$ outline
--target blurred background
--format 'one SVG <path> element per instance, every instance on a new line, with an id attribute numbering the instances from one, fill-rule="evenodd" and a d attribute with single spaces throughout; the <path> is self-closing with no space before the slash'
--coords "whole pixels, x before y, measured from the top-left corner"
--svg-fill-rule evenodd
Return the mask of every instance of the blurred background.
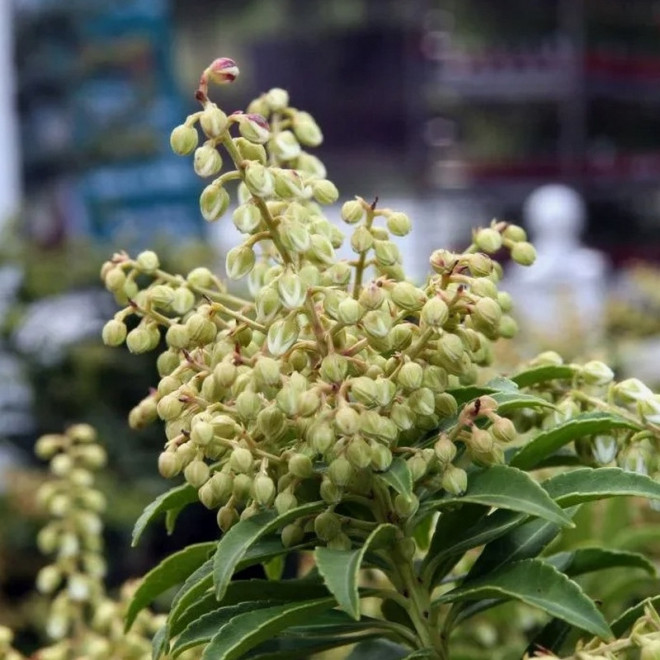
<path id="1" fill-rule="evenodd" d="M 159 430 L 129 431 L 125 415 L 156 381 L 154 358 L 103 348 L 98 339 L 103 322 L 113 313 L 114 304 L 98 284 L 99 264 L 116 249 L 156 248 L 168 270 L 183 271 L 200 264 L 221 268 L 223 252 L 236 239 L 230 222 L 209 229 L 198 213 L 197 196 L 203 185 L 194 175 L 190 161 L 170 154 L 169 132 L 196 108 L 193 95 L 201 69 L 218 56 L 234 57 L 242 71 L 239 83 L 214 92 L 223 110 L 234 111 L 274 85 L 288 89 L 294 106 L 311 112 L 324 131 L 325 142 L 317 151 L 345 200 L 360 195 L 412 215 L 415 233 L 404 242 L 405 267 L 421 279 L 432 248 L 464 246 L 472 228 L 498 219 L 523 223 L 539 240 L 540 267 L 530 281 L 513 268 L 506 271 L 512 290 L 519 291 L 523 338 L 515 351 L 499 356 L 505 365 L 545 347 L 558 347 L 569 357 L 605 357 L 623 375 L 635 374 L 660 385 L 660 131 L 660 0 L 643 0 L 119 0 L 0 0 L 0 466 L 13 466 L 0 477 L 3 537 L 0 543 L 0 618 L 23 622 L 30 610 L 8 605 L 28 590 L 41 560 L 31 541 L 40 522 L 33 517 L 28 494 L 41 473 L 32 468 L 31 450 L 35 437 L 79 420 L 96 424 L 108 444 L 112 468 L 104 478 L 113 496 L 108 542 L 125 543 L 130 525 L 143 505 L 166 485 L 156 476 L 155 456 L 162 443 Z M 154 533 L 143 550 L 117 556 L 110 581 L 141 572 L 152 563 L 155 546 L 165 553 L 172 548 Z M 561 302 L 564 322 L 542 320 L 551 299 Z M 570 185 L 534 199 L 529 194 L 548 183 Z M 188 537 L 166 542 L 181 545 L 203 534 L 191 523 Z M 524 301 L 532 282 L 533 300 Z"/>

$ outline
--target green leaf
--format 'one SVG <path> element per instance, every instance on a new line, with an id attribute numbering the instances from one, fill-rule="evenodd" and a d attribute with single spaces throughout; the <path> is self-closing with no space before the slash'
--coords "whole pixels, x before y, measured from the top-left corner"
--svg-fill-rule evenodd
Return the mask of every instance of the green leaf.
<path id="1" fill-rule="evenodd" d="M 185 484 L 166 491 L 147 506 L 139 517 L 134 526 L 132 534 L 132 548 L 137 545 L 145 529 L 159 514 L 174 510 L 178 512 L 188 504 L 198 501 L 197 490 L 189 484 Z"/>
<path id="2" fill-rule="evenodd" d="M 317 547 L 314 553 L 316 565 L 328 588 L 335 597 L 340 607 L 357 620 L 360 618 L 358 583 L 359 572 L 365 555 L 371 545 L 379 541 L 393 537 L 398 530 L 395 526 L 387 524 L 381 524 L 372 532 L 359 549 L 346 551 L 323 547 Z"/>
<path id="3" fill-rule="evenodd" d="M 529 443 L 522 447 L 512 459 L 510 464 L 526 471 L 535 468 L 542 460 L 551 455 L 566 444 L 578 438 L 589 435 L 607 433 L 615 429 L 626 428 L 632 429 L 638 427 L 620 416 L 602 412 L 591 412 L 582 414 L 556 426 L 537 434 Z"/>
<path id="4" fill-rule="evenodd" d="M 503 392 L 515 392 L 520 388 L 514 381 L 503 377 L 496 377 L 483 386 L 472 385 L 450 389 L 448 391 L 456 400 L 459 406 L 482 396 L 492 396 L 495 394 Z"/>
<path id="5" fill-rule="evenodd" d="M 543 551 L 561 530 L 560 526 L 553 522 L 541 519 L 534 519 L 517 526 L 487 544 L 468 574 L 467 581 L 495 571 L 509 563 L 535 557 Z M 565 512 L 571 519 L 577 512 L 579 507 L 575 506 Z"/>
<path id="6" fill-rule="evenodd" d="M 379 638 L 383 633 L 371 633 L 355 635 L 349 637 L 333 636 L 304 638 L 288 637 L 284 635 L 268 641 L 251 650 L 243 657 L 253 660 L 306 660 L 314 654 L 351 644 Z"/>
<path id="7" fill-rule="evenodd" d="M 466 492 L 461 496 L 426 500 L 420 508 L 421 513 L 451 505 L 467 502 L 522 512 L 549 520 L 564 526 L 572 526 L 572 522 L 539 484 L 523 471 L 504 465 L 495 465 L 488 468 L 470 473 Z"/>
<path id="8" fill-rule="evenodd" d="M 169 648 L 168 637 L 168 631 L 166 623 L 158 629 L 152 640 L 152 660 L 159 660 L 161 656 L 167 653 Z"/>
<path id="9" fill-rule="evenodd" d="M 584 468 L 560 474 L 545 481 L 541 484 L 550 496 L 563 508 L 585 502 L 620 496 L 626 496 L 645 497 L 651 499 L 660 499 L 660 484 L 647 476 L 625 471 L 619 468 Z"/>
<path id="10" fill-rule="evenodd" d="M 389 486 L 393 488 L 398 493 L 408 496 L 412 495 L 413 480 L 408 465 L 404 459 L 397 457 L 392 462 L 391 467 L 385 472 L 376 475 Z"/>
<path id="11" fill-rule="evenodd" d="M 569 380 L 573 378 L 576 368 L 570 365 L 546 365 L 544 366 L 534 367 L 519 373 L 510 379 L 521 388 L 553 380 Z"/>
<path id="12" fill-rule="evenodd" d="M 401 660 L 409 654 L 409 650 L 404 647 L 387 640 L 380 639 L 368 642 L 357 645 L 346 658 L 346 660 Z"/>
<path id="13" fill-rule="evenodd" d="M 208 643 L 216 634 L 220 628 L 236 616 L 244 613 L 272 607 L 281 603 L 281 601 L 265 600 L 242 602 L 217 608 L 200 616 L 184 629 L 174 643 L 171 650 L 171 655 L 175 658 L 186 650 Z"/>
<path id="14" fill-rule="evenodd" d="M 652 576 L 656 575 L 655 566 L 645 556 L 639 553 L 617 550 L 606 549 L 598 547 L 580 548 L 574 550 L 557 553 L 543 559 L 570 577 L 581 575 L 587 573 L 616 567 L 639 568 L 644 570 Z"/>
<path id="15" fill-rule="evenodd" d="M 341 635 L 377 628 L 383 628 L 383 620 L 365 616 L 358 621 L 342 610 L 332 609 L 334 610 L 328 610 L 306 621 L 301 625 L 297 625 L 287 628 L 284 634 L 288 636 L 318 636 Z"/>
<path id="16" fill-rule="evenodd" d="M 126 631 L 130 629 L 138 613 L 159 595 L 168 589 L 182 582 L 197 568 L 206 561 L 210 553 L 216 546 L 215 541 L 191 545 L 180 551 L 168 557 L 146 575 L 132 597 L 127 610 L 125 627 Z"/>
<path id="17" fill-rule="evenodd" d="M 263 568 L 267 578 L 270 580 L 279 580 L 283 574 L 285 566 L 285 561 L 283 555 L 279 555 L 267 561 L 262 563 Z"/>
<path id="18" fill-rule="evenodd" d="M 470 582 L 439 597 L 434 603 L 448 603 L 460 601 L 472 601 L 491 598 L 502 599 L 515 599 L 539 608 L 554 616 L 604 639 L 611 639 L 611 632 L 605 620 L 591 599 L 587 597 L 577 584 L 551 566 L 538 559 L 527 559 L 507 565 L 496 572 Z"/>
<path id="19" fill-rule="evenodd" d="M 628 609 L 611 623 L 611 630 L 616 637 L 622 637 L 640 617 L 644 614 L 644 610 L 647 605 L 654 607 L 656 609 L 660 609 L 660 595 L 651 597 L 645 599 Z"/>
<path id="20" fill-rule="evenodd" d="M 313 579 L 306 578 L 302 579 L 278 580 L 235 580 L 230 583 L 221 602 L 217 600 L 212 590 L 201 595 L 184 610 L 179 609 L 176 618 L 171 614 L 169 618 L 170 628 L 170 636 L 174 637 L 186 627 L 202 616 L 226 606 L 251 601 L 269 600 L 274 601 L 296 601 L 313 599 L 329 596 L 328 591 L 320 578 Z"/>
<path id="21" fill-rule="evenodd" d="M 188 577 L 173 599 L 170 610 L 169 619 L 172 629 L 171 635 L 177 634 L 189 621 L 184 619 L 183 624 L 179 623 L 179 619 L 185 611 L 194 604 L 198 602 L 205 592 L 213 586 L 213 558 L 211 558 Z M 286 549 L 282 544 L 279 535 L 261 539 L 250 548 L 239 563 L 236 570 L 241 570 L 268 560 L 280 555 L 305 547 L 303 544 Z"/>
<path id="22" fill-rule="evenodd" d="M 266 641 L 290 626 L 303 623 L 311 617 L 333 607 L 336 602 L 334 597 L 302 602 L 297 602 L 284 604 L 236 615 L 227 623 L 219 628 L 202 655 L 202 660 L 235 660 L 242 657 L 245 653 L 259 644 Z"/>
<path id="23" fill-rule="evenodd" d="M 323 502 L 313 502 L 293 509 L 279 516 L 273 511 L 267 511 L 247 519 L 239 521 L 223 536 L 218 544 L 214 559 L 213 581 L 217 599 L 221 600 L 232 577 L 240 561 L 251 547 L 261 538 L 298 518 L 314 513 L 328 506 Z"/>
<path id="24" fill-rule="evenodd" d="M 554 404 L 538 396 L 533 395 L 520 392 L 497 392 L 491 396 L 499 403 L 497 411 L 499 415 L 505 415 L 515 410 L 522 408 L 536 408 L 540 407 L 549 408 L 557 408 Z"/>

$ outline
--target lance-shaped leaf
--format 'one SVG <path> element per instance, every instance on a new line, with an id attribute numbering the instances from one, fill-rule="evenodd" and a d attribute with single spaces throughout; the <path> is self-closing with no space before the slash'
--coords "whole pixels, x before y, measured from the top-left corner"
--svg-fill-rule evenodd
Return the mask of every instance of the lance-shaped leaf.
<path id="1" fill-rule="evenodd" d="M 643 614 L 646 607 L 650 606 L 656 609 L 660 609 L 660 595 L 651 597 L 645 599 L 628 609 L 611 623 L 611 630 L 616 637 L 622 637 Z"/>
<path id="2" fill-rule="evenodd" d="M 576 367 L 569 365 L 545 365 L 529 369 L 521 372 L 512 377 L 511 380 L 517 384 L 521 388 L 528 387 L 540 383 L 556 380 L 568 380 L 572 379 L 576 371 Z"/>
<path id="3" fill-rule="evenodd" d="M 562 552 L 543 558 L 548 562 L 567 575 L 573 577 L 592 572 L 616 567 L 639 568 L 655 577 L 656 571 L 654 565 L 643 555 L 639 553 L 595 547 L 585 547 L 574 550 Z"/>
<path id="4" fill-rule="evenodd" d="M 638 427 L 620 416 L 602 412 L 591 412 L 582 414 L 549 429 L 539 433 L 527 444 L 520 449 L 511 460 L 511 465 L 524 470 L 529 470 L 534 468 L 542 461 L 568 443 L 578 438 L 590 435 L 608 433 L 614 430 L 623 428 L 632 429 Z"/>
<path id="5" fill-rule="evenodd" d="M 159 515 L 171 511 L 176 511 L 177 514 L 187 505 L 198 500 L 197 490 L 189 484 L 185 484 L 169 490 L 158 497 L 146 507 L 135 523 L 132 534 L 132 548 L 137 545 L 146 527 Z M 171 531 L 170 527 L 167 531 Z"/>
<path id="6" fill-rule="evenodd" d="M 377 639 L 382 636 L 382 632 L 372 632 L 348 637 L 337 636 L 317 637 L 288 637 L 284 635 L 268 641 L 249 651 L 244 657 L 251 660 L 306 660 L 318 653 L 351 644 L 360 643 L 369 640 Z"/>
<path id="7" fill-rule="evenodd" d="M 168 557 L 146 575 L 130 601 L 126 615 L 126 631 L 131 627 L 138 613 L 159 595 L 168 589 L 182 582 L 205 561 L 216 546 L 215 542 L 210 542 L 191 545 Z"/>
<path id="8" fill-rule="evenodd" d="M 161 626 L 155 634 L 152 640 L 152 660 L 159 660 L 162 656 L 168 652 L 169 646 L 167 624 Z"/>
<path id="9" fill-rule="evenodd" d="M 553 522 L 541 519 L 533 519 L 513 528 L 505 534 L 488 543 L 471 569 L 466 580 L 471 580 L 495 571 L 509 563 L 526 559 L 537 557 L 561 531 L 560 526 Z M 572 518 L 577 512 L 580 507 L 576 506 L 566 510 L 567 517 Z"/>
<path id="10" fill-rule="evenodd" d="M 382 639 L 363 643 L 355 647 L 345 660 L 401 660 L 407 656 L 409 650 L 388 640 Z"/>
<path id="11" fill-rule="evenodd" d="M 397 531 L 395 526 L 387 524 L 381 524 L 372 532 L 359 549 L 346 551 L 323 547 L 317 547 L 314 554 L 317 567 L 331 593 L 335 596 L 339 605 L 357 621 L 360 617 L 360 612 L 358 586 L 359 573 L 365 554 L 373 544 L 393 538 Z"/>
<path id="12" fill-rule="evenodd" d="M 467 502 L 522 512 L 549 520 L 563 526 L 571 526 L 572 522 L 542 487 L 523 471 L 505 465 L 497 465 L 469 474 L 467 491 L 463 495 L 426 500 L 420 508 L 424 513 L 432 509 L 441 509 L 447 506 Z"/>
<path id="13" fill-rule="evenodd" d="M 547 408 L 557 408 L 554 404 L 538 396 L 519 392 L 500 392 L 493 393 L 492 396 L 498 404 L 497 412 L 501 415 L 505 415 L 515 410 L 523 408 L 536 408 L 540 407 Z"/>
<path id="14" fill-rule="evenodd" d="M 202 597 L 213 585 L 213 557 L 204 563 L 188 577 L 174 597 L 168 618 L 171 629 L 171 635 L 176 635 L 190 620 L 186 618 L 181 619 L 184 612 L 192 617 L 194 609 L 188 612 L 190 607 L 199 602 Z M 302 545 L 289 548 L 284 548 L 278 535 L 273 537 L 263 538 L 249 548 L 235 569 L 239 571 L 277 556 L 306 547 Z"/>
<path id="15" fill-rule="evenodd" d="M 385 472 L 377 474 L 377 477 L 395 490 L 396 492 L 408 497 L 412 494 L 413 480 L 408 466 L 405 460 L 397 457 L 393 460 L 389 469 Z"/>
<path id="16" fill-rule="evenodd" d="M 475 601 L 483 599 L 515 599 L 539 608 L 550 614 L 592 634 L 605 639 L 611 639 L 611 632 L 605 620 L 592 601 L 577 584 L 551 566 L 538 559 L 528 559 L 504 566 L 496 572 L 470 582 L 439 597 L 434 604 L 462 601 Z"/>
<path id="17" fill-rule="evenodd" d="M 273 637 L 288 627 L 303 623 L 312 617 L 335 606 L 336 602 L 333 597 L 309 601 L 288 603 L 239 614 L 218 629 L 215 635 L 205 649 L 201 660 L 236 660 L 243 657 L 251 649 Z"/>
<path id="18" fill-rule="evenodd" d="M 217 599 L 221 600 L 232 577 L 239 563 L 248 551 L 259 539 L 272 533 L 281 527 L 299 518 L 315 513 L 327 506 L 324 502 L 313 502 L 293 509 L 281 515 L 277 515 L 274 511 L 267 511 L 247 519 L 239 521 L 221 538 L 214 556 L 213 581 Z"/>
<path id="19" fill-rule="evenodd" d="M 620 496 L 627 496 L 644 497 L 652 499 L 660 499 L 660 484 L 646 475 L 625 471 L 619 468 L 584 468 L 560 474 L 545 481 L 540 484 L 554 500 L 562 507 L 566 507 L 585 502 Z"/>

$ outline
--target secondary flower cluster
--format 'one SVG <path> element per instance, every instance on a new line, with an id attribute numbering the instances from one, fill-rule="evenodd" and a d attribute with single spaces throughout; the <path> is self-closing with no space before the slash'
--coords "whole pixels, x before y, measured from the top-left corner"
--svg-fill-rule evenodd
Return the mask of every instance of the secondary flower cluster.
<path id="1" fill-rule="evenodd" d="M 334 251 L 343 244 L 343 233 L 327 219 L 322 207 L 339 199 L 322 163 L 303 148 L 319 145 L 323 136 L 311 116 L 290 106 L 286 91 L 274 88 L 253 102 L 246 111 L 227 115 L 206 97 L 208 80 L 227 82 L 239 73 L 232 60 L 221 59 L 206 70 L 197 96 L 204 108 L 172 131 L 172 148 L 181 155 L 192 154 L 197 174 L 213 178 L 200 196 L 201 213 L 208 220 L 218 220 L 230 207 L 229 182 L 240 181 L 233 221 L 243 240 L 226 255 L 226 273 L 230 279 L 248 278 L 250 301 L 229 294 L 216 274 L 199 267 L 184 277 L 162 271 L 154 252 L 143 252 L 133 259 L 122 252 L 103 265 L 101 276 L 123 308 L 102 330 L 105 343 L 115 346 L 125 343 L 135 354 L 159 347 L 162 327 L 167 348 L 158 356 L 159 386 L 130 413 L 130 425 L 138 428 L 159 418 L 165 421 L 167 444 L 159 459 L 160 473 L 168 479 L 182 473 L 208 508 L 218 508 L 218 525 L 223 529 L 267 506 L 283 512 L 307 501 L 322 498 L 329 507 L 313 521 L 317 537 L 336 548 L 351 545 L 345 521 L 334 514 L 334 507 L 348 497 L 369 496 L 377 475 L 389 468 L 395 455 L 406 461 L 416 487 L 459 493 L 466 488 L 466 472 L 455 464 L 457 436 L 441 434 L 429 448 L 418 448 L 420 440 L 457 413 L 457 402 L 448 389 L 476 381 L 479 366 L 490 363 L 493 341 L 516 333 L 509 294 L 497 290 L 502 268 L 488 255 L 507 247 L 517 262 L 529 265 L 535 254 L 521 227 L 498 222 L 476 231 L 466 252 L 435 251 L 430 260 L 433 273 L 422 287 L 407 281 L 394 237 L 409 233 L 410 217 L 355 197 L 341 206 L 341 219 L 353 228 L 349 242 L 355 258 L 340 260 Z M 475 462 L 488 464 L 502 460 L 502 445 L 516 437 L 514 425 L 497 414 L 495 401 L 487 398 L 462 413 L 461 436 Z M 403 520 L 415 513 L 419 500 L 391 492 L 395 514 Z M 298 522 L 282 530 L 285 544 L 302 538 L 304 525 Z M 231 167 L 221 172 L 226 157 Z M 205 140 L 200 147 L 198 126 Z"/>
<path id="2" fill-rule="evenodd" d="M 46 633 L 55 643 L 40 650 L 35 657 L 41 660 L 63 660 L 82 657 L 94 660 L 121 658 L 128 660 L 145 660 L 151 657 L 151 637 L 163 620 L 146 611 L 142 612 L 138 624 L 128 633 L 124 633 L 124 611 L 132 590 L 131 584 L 124 587 L 120 601 L 114 601 L 106 596 L 103 580 L 107 569 L 103 553 L 101 514 L 106 504 L 103 494 L 95 488 L 93 472 L 105 465 L 106 457 L 104 449 L 98 443 L 95 430 L 84 423 L 72 426 L 62 435 L 49 434 L 41 437 L 35 446 L 38 457 L 50 460 L 50 470 L 54 478 L 42 485 L 37 497 L 52 518 L 38 534 L 37 543 L 43 553 L 54 557 L 53 562 L 42 568 L 36 579 L 37 590 L 53 597 L 46 626 Z M 5 637 L 8 645 L 11 638 L 7 629 L 0 629 L 0 652 Z M 8 657 L 21 658 L 18 654 L 13 657 L 7 648 Z"/>

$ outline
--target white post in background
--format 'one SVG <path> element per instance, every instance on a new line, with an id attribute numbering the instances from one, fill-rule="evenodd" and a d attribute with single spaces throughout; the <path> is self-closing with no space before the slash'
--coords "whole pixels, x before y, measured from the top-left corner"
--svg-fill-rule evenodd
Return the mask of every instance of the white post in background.
<path id="1" fill-rule="evenodd" d="M 16 80 L 14 64 L 13 19 L 13 3 L 9 0 L 0 0 L 0 229 L 4 226 L 9 218 L 18 211 L 21 197 L 21 182 L 19 162 L 19 125 L 16 104 Z"/>

